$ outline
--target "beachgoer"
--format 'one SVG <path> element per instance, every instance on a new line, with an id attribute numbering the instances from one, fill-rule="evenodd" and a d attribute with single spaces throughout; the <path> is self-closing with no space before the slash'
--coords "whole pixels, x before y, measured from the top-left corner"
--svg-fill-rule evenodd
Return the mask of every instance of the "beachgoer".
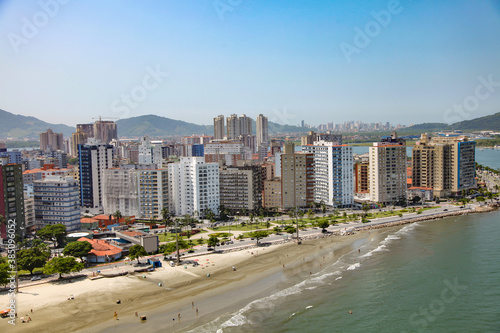
<path id="1" fill-rule="evenodd" d="M 194 301 L 192 301 L 192 310 L 194 307 Z"/>
<path id="2" fill-rule="evenodd" d="M 33 309 L 31 309 L 31 313 L 33 313 Z"/>
<path id="3" fill-rule="evenodd" d="M 352 314 L 352 311 L 350 309 L 349 313 Z"/>
<path id="4" fill-rule="evenodd" d="M 30 316 L 28 316 L 28 322 L 30 322 L 32 320 Z"/>
<path id="5" fill-rule="evenodd" d="M 180 312 L 178 315 L 178 320 L 180 323 L 181 316 Z"/>
<path id="6" fill-rule="evenodd" d="M 117 313 L 115 310 L 114 315 L 114 319 L 117 320 L 118 320 Z"/>
<path id="7" fill-rule="evenodd" d="M 138 317 L 138 312 L 135 312 L 135 316 Z"/>
<path id="8" fill-rule="evenodd" d="M 197 307 L 196 310 L 196 316 L 198 316 L 198 312 L 199 312 Z"/>

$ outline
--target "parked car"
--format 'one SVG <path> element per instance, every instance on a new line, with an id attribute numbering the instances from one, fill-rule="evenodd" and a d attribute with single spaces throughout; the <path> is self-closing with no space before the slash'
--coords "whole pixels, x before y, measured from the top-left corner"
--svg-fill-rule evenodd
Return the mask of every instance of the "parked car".
<path id="1" fill-rule="evenodd" d="M 207 251 L 214 251 L 214 248 L 207 248 Z"/>
<path id="2" fill-rule="evenodd" d="M 34 281 L 41 280 L 41 277 L 39 276 L 33 276 L 31 279 L 31 281 Z"/>

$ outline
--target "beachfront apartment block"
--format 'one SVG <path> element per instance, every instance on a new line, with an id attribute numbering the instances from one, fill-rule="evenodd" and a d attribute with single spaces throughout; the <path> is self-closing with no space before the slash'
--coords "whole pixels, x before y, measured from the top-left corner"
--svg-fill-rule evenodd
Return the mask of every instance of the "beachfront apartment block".
<path id="1" fill-rule="evenodd" d="M 203 157 L 182 157 L 178 163 L 173 163 L 168 165 L 169 193 L 171 212 L 178 216 L 198 214 L 200 216 L 204 216 L 207 209 L 218 215 L 220 202 L 219 193 L 219 167 L 218 163 L 206 163 Z"/>
<path id="2" fill-rule="evenodd" d="M 262 188 L 263 168 L 258 165 L 247 165 L 243 166 L 222 166 L 219 170 L 219 179 L 220 205 L 229 210 L 233 214 L 240 214 L 243 212 L 257 212 L 262 206 Z"/>
<path id="3" fill-rule="evenodd" d="M 308 207 L 314 200 L 314 185 L 315 181 L 314 176 L 314 157 L 313 153 L 300 153 L 285 153 L 281 154 L 281 205 L 281 209 L 285 210 L 297 207 Z"/>
<path id="4" fill-rule="evenodd" d="M 80 202 L 83 212 L 97 214 L 102 213 L 102 188 L 103 174 L 105 169 L 112 168 L 114 152 L 113 146 L 108 144 L 103 144 L 98 140 L 90 138 L 86 144 L 78 146 L 80 194 Z"/>
<path id="5" fill-rule="evenodd" d="M 351 207 L 353 203 L 353 193 L 354 189 L 353 172 L 353 151 L 351 146 L 340 144 L 336 142 L 320 141 L 316 141 L 311 145 L 306 145 L 301 147 L 304 152 L 312 153 L 314 157 L 314 201 L 318 203 L 322 202 L 333 207 Z"/>
<path id="6" fill-rule="evenodd" d="M 24 194 L 23 187 L 22 168 L 22 164 L 13 164 L 7 163 L 7 159 L 0 160 L 0 213 L 5 219 L 5 223 L 0 223 L 1 238 L 6 240 L 7 234 L 7 225 L 9 224 L 8 220 L 15 220 L 16 224 L 16 234 L 22 236 L 23 229 L 20 228 L 25 226 Z"/>
<path id="7" fill-rule="evenodd" d="M 80 229 L 80 225 L 79 186 L 78 181 L 71 177 L 57 176 L 49 176 L 44 179 L 34 181 L 35 218 L 36 229 L 38 230 L 47 225 L 60 224 L 65 225 L 68 232 L 73 232 Z"/>
<path id="8" fill-rule="evenodd" d="M 163 207 L 169 209 L 169 171 L 166 169 L 158 169 L 141 169 L 137 170 L 137 175 L 138 193 L 137 191 L 139 209 L 138 216 L 143 219 L 161 219 Z"/>
<path id="9" fill-rule="evenodd" d="M 281 180 L 280 178 L 276 178 L 271 180 L 265 180 L 264 182 L 263 207 L 270 209 L 281 209 Z"/>
<path id="10" fill-rule="evenodd" d="M 369 185 L 370 201 L 385 204 L 393 204 L 402 200 L 406 200 L 407 196 L 407 182 L 406 178 L 407 172 L 406 140 L 397 137 L 397 133 L 393 132 L 390 137 L 382 138 L 380 142 L 374 142 L 372 147 L 369 150 Z"/>
<path id="11" fill-rule="evenodd" d="M 430 138 L 426 134 L 422 134 L 420 140 L 417 142 L 412 151 L 412 185 L 416 187 L 432 188 L 434 197 L 438 197 L 442 198 L 457 195 L 461 195 L 461 191 L 476 188 L 475 171 L 475 141 L 471 141 L 467 136 L 454 136 L 452 137 L 440 136 Z"/>

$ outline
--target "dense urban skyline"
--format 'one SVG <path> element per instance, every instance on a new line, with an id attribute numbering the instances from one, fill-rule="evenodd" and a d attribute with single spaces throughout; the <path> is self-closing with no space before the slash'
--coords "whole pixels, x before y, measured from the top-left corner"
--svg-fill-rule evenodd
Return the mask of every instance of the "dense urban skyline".
<path id="1" fill-rule="evenodd" d="M 360 4 L 349 2 L 321 2 L 207 1 L 184 3 L 169 1 L 161 3 L 127 2 L 58 2 L 54 1 L 30 2 L 3 1 L 0 5 L 0 47 L 5 51 L 0 54 L 0 67 L 4 76 L 0 85 L 2 108 L 16 114 L 31 115 L 52 123 L 63 123 L 73 126 L 96 116 L 123 118 L 152 114 L 202 124 L 210 124 L 214 114 L 245 114 L 254 119 L 261 113 L 278 123 L 297 124 L 307 115 L 306 123 L 317 125 L 327 120 L 337 123 L 357 119 L 369 122 L 388 121 L 392 123 L 455 122 L 498 112 L 500 71 L 496 63 L 500 53 L 500 7 L 496 1 L 466 1 L 459 3 L 444 1 L 371 1 Z"/>

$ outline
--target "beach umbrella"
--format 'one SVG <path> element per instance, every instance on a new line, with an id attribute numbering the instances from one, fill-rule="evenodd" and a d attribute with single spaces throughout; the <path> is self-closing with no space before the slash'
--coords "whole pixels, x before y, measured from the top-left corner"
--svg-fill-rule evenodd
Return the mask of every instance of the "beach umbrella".
<path id="1" fill-rule="evenodd" d="M 194 259 L 194 261 L 199 261 L 199 259 Z"/>

